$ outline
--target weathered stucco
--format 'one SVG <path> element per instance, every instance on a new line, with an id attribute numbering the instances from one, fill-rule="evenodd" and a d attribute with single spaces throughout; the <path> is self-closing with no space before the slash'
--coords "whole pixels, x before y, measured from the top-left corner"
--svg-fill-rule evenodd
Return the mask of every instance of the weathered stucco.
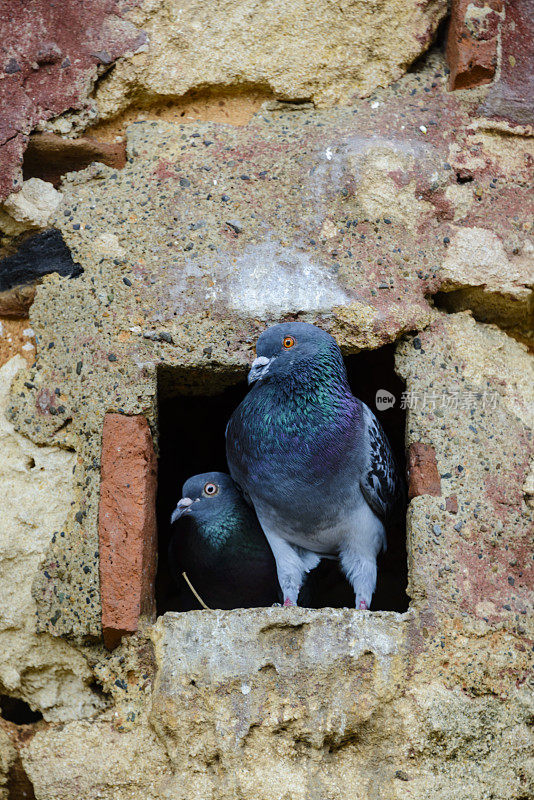
<path id="1" fill-rule="evenodd" d="M 0 728 L 0 800 L 9 800 L 8 787 L 9 774 L 17 757 L 17 751 L 9 735 L 2 725 Z"/>
<path id="2" fill-rule="evenodd" d="M 128 732 L 116 731 L 112 714 L 105 715 L 94 721 L 87 720 L 71 723 L 67 727 L 39 732 L 35 735 L 24 754 L 24 765 L 36 790 L 37 797 L 71 800 L 71 798 L 98 798 L 118 800 L 136 800 L 140 798 L 156 800 L 162 796 L 159 791 L 163 779 L 168 772 L 168 764 L 163 747 L 148 726 L 139 726 Z"/>
<path id="3" fill-rule="evenodd" d="M 31 326 L 38 334 L 39 364 L 19 380 L 11 403 L 14 423 L 37 442 L 76 447 L 76 499 L 62 541 L 56 539 L 49 552 L 50 566 L 34 585 L 41 629 L 54 633 L 100 634 L 96 521 L 98 512 L 100 440 L 104 413 L 145 414 L 155 427 L 156 365 L 176 368 L 165 375 L 184 391 L 213 392 L 244 374 L 256 337 L 265 324 L 296 313 L 333 331 L 346 353 L 376 347 L 429 324 L 436 313 L 427 298 L 441 289 L 445 305 L 451 285 L 465 293 L 476 285 L 474 312 L 484 320 L 505 320 L 521 339 L 528 335 L 530 283 L 518 270 L 532 256 L 528 235 L 530 190 L 524 171 L 501 172 L 499 148 L 477 135 L 469 99 L 460 101 L 447 94 L 442 63 L 431 58 L 425 70 L 370 100 L 356 101 L 352 108 L 327 111 L 265 109 L 242 129 L 208 122 L 181 126 L 155 122 L 131 125 L 128 132 L 128 162 L 121 172 L 99 164 L 67 177 L 62 187 L 63 200 L 53 220 L 84 272 L 74 279 L 46 276 L 31 310 Z M 483 246 L 484 263 L 467 265 L 458 256 L 458 243 L 473 234 L 492 241 L 496 258 Z M 448 188 L 466 190 L 457 220 Z M 473 181 L 458 185 L 460 170 L 469 171 Z M 509 303 L 510 286 L 516 287 L 520 302 Z M 510 147 L 504 142 L 502 156 L 506 165 Z M 495 260 L 490 282 L 486 260 Z"/>
<path id="4" fill-rule="evenodd" d="M 38 178 L 33 178 L 23 182 L 21 190 L 8 196 L 0 208 L 0 232 L 14 237 L 26 230 L 35 229 L 44 229 L 47 225 L 49 219 L 61 201 L 61 193 L 55 190 L 51 184 Z"/>
<path id="5" fill-rule="evenodd" d="M 454 311 L 470 309 L 475 313 L 478 319 L 494 321 L 504 328 L 520 329 L 527 331 L 532 324 L 533 312 L 534 261 L 531 242 L 527 241 L 522 249 L 516 248 L 508 257 L 501 239 L 496 234 L 484 228 L 460 228 L 455 232 L 441 273 L 442 279 L 440 301 L 447 310 Z"/>
<path id="6" fill-rule="evenodd" d="M 446 12 L 446 3 L 441 0 L 432 0 L 423 4 L 404 0 L 385 0 L 370 5 L 364 2 L 340 3 L 285 0 L 281 2 L 259 2 L 255 0 L 227 0 L 218 3 L 192 2 L 185 5 L 174 0 L 148 0 L 130 16 L 148 35 L 148 46 L 144 52 L 122 59 L 111 74 L 100 83 L 95 97 L 100 118 L 112 116 L 132 103 L 172 99 L 204 86 L 248 86 L 269 88 L 279 100 L 311 100 L 317 105 L 329 106 L 347 100 L 354 95 L 364 96 L 398 78 L 429 45 L 439 22 Z"/>
<path id="7" fill-rule="evenodd" d="M 16 356 L 0 368 L 0 446 L 2 454 L 0 469 L 0 495 L 2 499 L 2 516 L 0 528 L 0 647 L 2 654 L 0 669 L 0 692 L 22 698 L 33 708 L 41 711 L 47 720 L 63 720 L 92 715 L 103 707 L 103 700 L 89 688 L 94 679 L 87 662 L 82 654 L 63 640 L 36 632 L 35 603 L 31 593 L 32 582 L 38 570 L 44 566 L 45 553 L 52 537 L 60 537 L 73 499 L 73 470 L 75 454 L 53 446 L 40 446 L 14 431 L 13 425 L 4 415 L 12 379 L 27 366 L 23 358 Z"/>
<path id="8" fill-rule="evenodd" d="M 146 36 L 124 17 L 136 0 L 125 3 L 115 0 L 94 0 L 89 4 L 68 0 L 52 3 L 48 0 L 33 0 L 30 7 L 21 0 L 0 0 L 3 48 L 0 66 L 0 99 L 3 112 L 0 121 L 0 200 L 20 189 L 23 156 L 30 132 L 38 124 L 68 110 L 76 109 L 86 121 L 91 118 L 90 94 L 97 78 L 122 54 L 134 52 L 146 42 Z"/>

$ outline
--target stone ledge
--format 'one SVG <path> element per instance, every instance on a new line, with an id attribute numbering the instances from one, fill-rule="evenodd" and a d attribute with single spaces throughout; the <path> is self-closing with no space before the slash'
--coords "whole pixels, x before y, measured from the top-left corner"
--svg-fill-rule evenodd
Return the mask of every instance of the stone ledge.
<path id="1" fill-rule="evenodd" d="M 217 662 L 217 675 L 238 676 L 260 669 L 267 656 L 281 675 L 289 674 L 317 663 L 318 653 L 314 648 L 319 638 L 321 651 L 327 658 L 333 659 L 342 656 L 357 657 L 372 651 L 384 667 L 388 658 L 401 652 L 401 643 L 406 627 L 414 615 L 412 611 L 401 613 L 392 611 L 364 612 L 349 608 L 309 609 L 295 606 L 289 609 L 274 606 L 265 608 L 179 612 L 169 612 L 160 617 L 151 630 L 151 637 L 155 645 L 158 664 L 164 671 L 170 663 L 174 671 L 182 669 L 211 679 L 212 660 Z M 294 658 L 295 647 L 288 647 L 284 631 L 299 637 L 299 659 Z M 246 650 L 240 651 L 239 643 L 246 644 Z M 205 660 L 208 653 L 211 662 Z"/>
<path id="2" fill-rule="evenodd" d="M 354 609 L 287 609 L 271 607 L 228 611 L 200 611 L 164 614 L 151 630 L 159 669 L 154 691 L 151 722 L 168 747 L 170 758 L 178 765 L 188 759 L 186 730 L 192 718 L 209 730 L 217 722 L 212 732 L 216 749 L 231 758 L 239 751 L 252 730 L 258 726 L 274 732 L 280 724 L 291 729 L 295 737 L 321 748 L 326 741 L 339 742 L 352 735 L 383 705 L 395 696 L 406 669 L 405 649 L 414 612 L 361 612 Z M 214 705 L 218 708 L 214 716 L 207 710 Z"/>

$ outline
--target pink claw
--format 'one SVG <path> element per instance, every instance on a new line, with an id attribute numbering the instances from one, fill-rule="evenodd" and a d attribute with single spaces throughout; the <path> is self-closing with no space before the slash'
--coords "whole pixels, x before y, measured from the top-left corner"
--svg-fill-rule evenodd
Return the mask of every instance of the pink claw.
<path id="1" fill-rule="evenodd" d="M 289 598 L 285 598 L 284 601 L 283 606 L 286 607 L 290 607 L 294 606 L 294 604 Z"/>
<path id="2" fill-rule="evenodd" d="M 365 600 L 361 600 L 359 604 L 359 610 L 368 610 L 368 606 Z"/>

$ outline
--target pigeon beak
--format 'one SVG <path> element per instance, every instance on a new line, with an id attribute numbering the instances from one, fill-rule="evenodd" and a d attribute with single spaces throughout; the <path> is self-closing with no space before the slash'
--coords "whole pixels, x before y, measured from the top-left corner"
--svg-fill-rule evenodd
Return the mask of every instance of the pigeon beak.
<path id="1" fill-rule="evenodd" d="M 194 502 L 191 498 L 185 497 L 180 500 L 171 516 L 171 524 L 175 522 L 178 519 L 184 514 L 190 511 L 190 508 Z"/>
<path id="2" fill-rule="evenodd" d="M 267 375 L 269 366 L 272 360 L 266 357 L 259 356 L 252 363 L 248 376 L 248 383 L 249 385 L 263 378 Z"/>

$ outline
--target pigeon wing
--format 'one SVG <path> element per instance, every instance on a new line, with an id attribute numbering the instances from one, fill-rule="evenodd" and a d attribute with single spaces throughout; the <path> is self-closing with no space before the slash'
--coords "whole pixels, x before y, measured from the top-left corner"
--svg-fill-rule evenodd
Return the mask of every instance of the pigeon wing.
<path id="1" fill-rule="evenodd" d="M 368 436 L 369 456 L 367 467 L 360 479 L 361 490 L 367 502 L 373 511 L 381 520 L 386 525 L 395 517 L 400 507 L 403 494 L 403 485 L 399 470 L 396 464 L 387 438 L 380 424 L 368 407 L 362 404 L 364 409 L 364 421 Z"/>
<path id="2" fill-rule="evenodd" d="M 227 461 L 230 474 L 247 503 L 252 507 L 252 502 L 246 488 L 247 469 L 245 464 L 246 460 L 242 444 L 242 427 L 240 415 L 240 407 L 237 408 L 227 424 L 225 432 Z"/>

